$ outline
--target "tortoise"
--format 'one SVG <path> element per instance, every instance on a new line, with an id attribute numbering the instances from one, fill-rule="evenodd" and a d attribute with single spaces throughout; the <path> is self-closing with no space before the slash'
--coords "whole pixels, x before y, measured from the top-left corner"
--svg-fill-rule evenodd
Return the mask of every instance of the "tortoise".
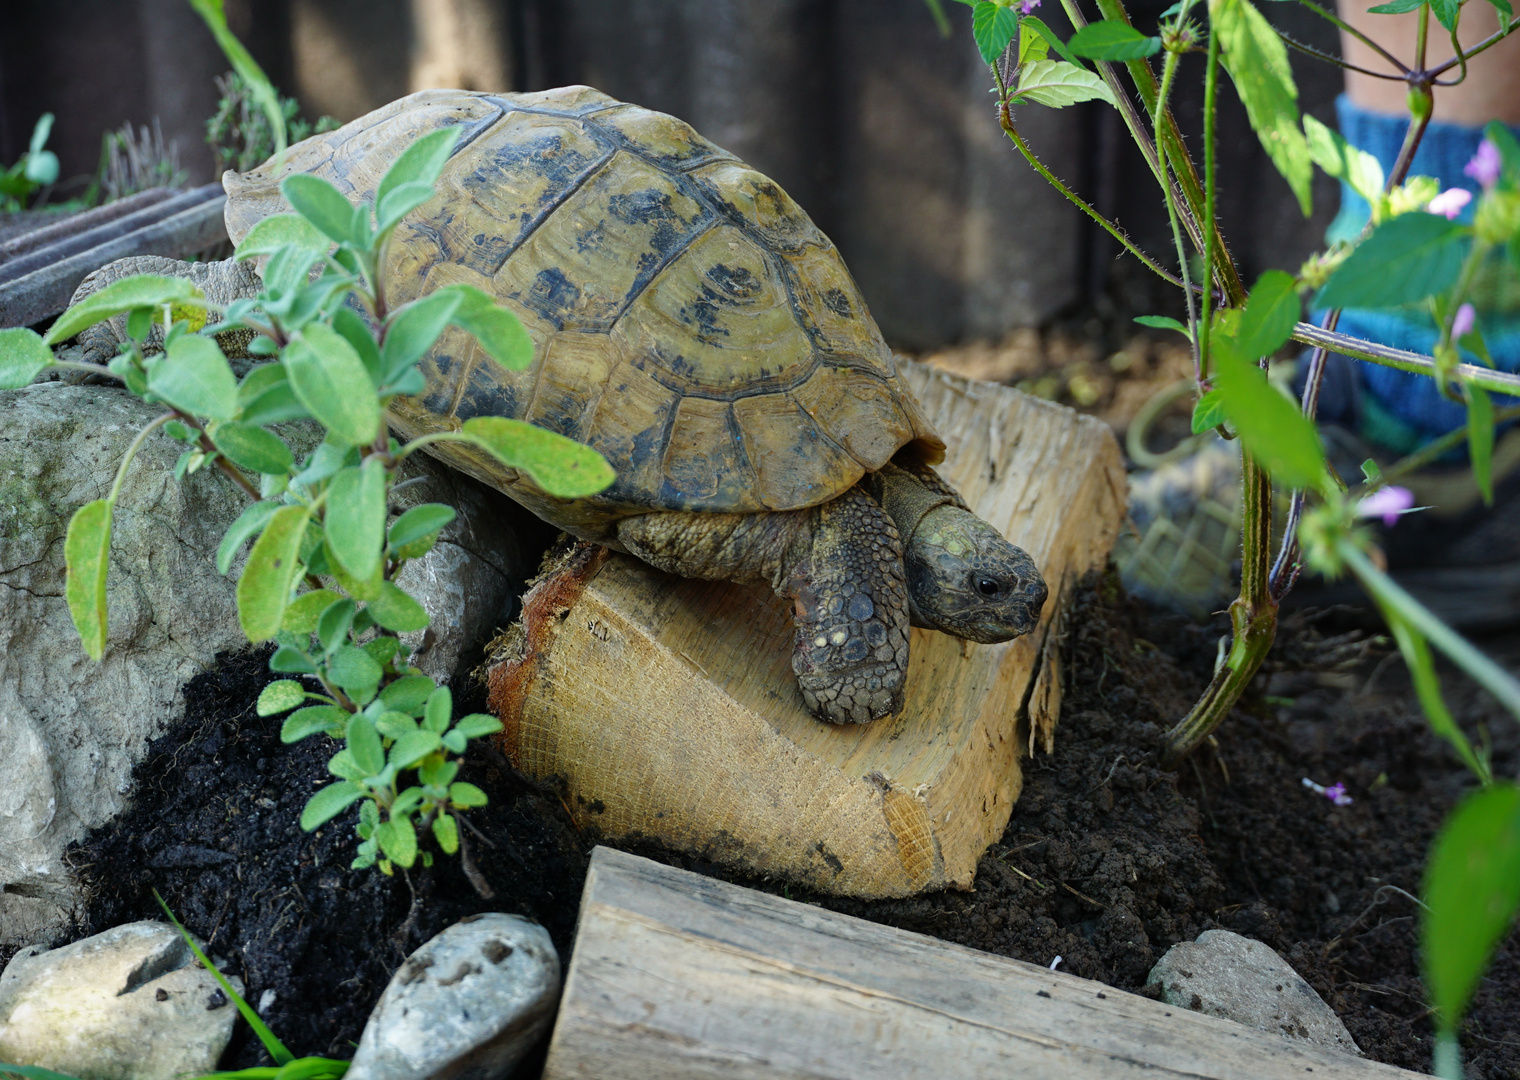
<path id="1" fill-rule="evenodd" d="M 292 170 L 325 177 L 356 202 L 367 200 L 397 155 L 422 134 L 453 123 L 463 128 L 435 198 L 397 227 L 383 273 L 388 296 L 396 306 L 445 284 L 467 281 L 490 292 L 521 319 L 536 344 L 534 364 L 522 373 L 500 368 L 463 331 L 448 330 L 421 363 L 427 390 L 391 403 L 391 424 L 408 438 L 483 414 L 524 419 L 597 448 L 617 471 L 613 486 L 591 499 L 556 501 L 484 452 L 455 441 L 428 447 L 446 461 L 514 498 L 555 526 L 681 576 L 766 583 L 794 605 L 794 671 L 807 708 L 826 721 L 864 723 L 896 711 L 902 702 L 910 623 L 986 644 L 1010 639 L 1034 628 L 1048 591 L 1030 557 L 975 515 L 934 469 L 946 447 L 929 426 L 835 247 L 778 185 L 671 117 L 574 85 L 535 94 L 425 90 L 289 148 L 282 167 L 224 174 L 227 230 L 236 244 L 266 215 L 288 211 L 277 185 Z M 75 299 L 131 272 L 192 275 L 220 304 L 259 291 L 252 263 L 185 264 L 149 257 L 116 262 L 85 281 Z M 102 360 L 116 351 L 121 328 L 103 324 L 86 333 L 85 347 Z"/>

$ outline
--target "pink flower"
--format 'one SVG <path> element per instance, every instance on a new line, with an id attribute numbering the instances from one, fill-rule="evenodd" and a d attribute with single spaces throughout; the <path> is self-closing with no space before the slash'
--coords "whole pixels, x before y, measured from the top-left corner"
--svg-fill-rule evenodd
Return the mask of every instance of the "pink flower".
<path id="1" fill-rule="evenodd" d="M 1396 486 L 1387 486 L 1360 500 L 1355 511 L 1358 517 L 1381 517 L 1387 526 L 1393 526 L 1397 521 L 1399 516 L 1413 507 L 1414 499 L 1413 495 L 1408 489 Z"/>
<path id="2" fill-rule="evenodd" d="M 1486 190 L 1490 189 L 1497 183 L 1502 171 L 1502 159 L 1497 147 L 1485 137 L 1480 143 L 1476 153 L 1464 168 L 1464 173 L 1477 182 Z"/>
<path id="3" fill-rule="evenodd" d="M 1472 199 L 1472 193 L 1462 188 L 1451 188 L 1439 194 L 1428 203 L 1426 208 L 1430 213 L 1444 216 L 1449 220 L 1454 220 Z"/>
<path id="4" fill-rule="evenodd" d="M 1026 16 L 1031 14 L 1036 8 L 1040 6 L 1041 0 L 1019 0 L 1017 5 L 1021 14 Z"/>
<path id="5" fill-rule="evenodd" d="M 1345 785 L 1339 782 L 1323 790 L 1323 794 L 1337 806 L 1343 807 L 1352 804 L 1354 800 L 1347 794 Z"/>
<path id="6" fill-rule="evenodd" d="M 1476 322 L 1475 308 L 1469 303 L 1463 303 L 1456 312 L 1452 322 L 1451 335 L 1452 339 L 1460 339 L 1474 329 Z"/>

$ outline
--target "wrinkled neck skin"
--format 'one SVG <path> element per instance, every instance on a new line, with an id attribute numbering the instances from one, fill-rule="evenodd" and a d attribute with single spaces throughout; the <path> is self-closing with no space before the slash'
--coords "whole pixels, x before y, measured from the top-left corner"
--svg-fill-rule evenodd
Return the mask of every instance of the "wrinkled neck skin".
<path id="1" fill-rule="evenodd" d="M 1000 643 L 1034 630 L 1049 590 L 1028 554 L 1002 537 L 991 525 L 971 513 L 952 489 L 926 467 L 909 471 L 889 465 L 882 473 L 878 497 L 904 537 L 904 560 L 912 624 L 980 643 Z"/>

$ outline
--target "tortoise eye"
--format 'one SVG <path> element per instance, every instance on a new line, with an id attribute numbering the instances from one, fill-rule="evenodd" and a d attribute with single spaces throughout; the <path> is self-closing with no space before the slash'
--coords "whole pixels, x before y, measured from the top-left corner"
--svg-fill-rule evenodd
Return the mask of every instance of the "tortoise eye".
<path id="1" fill-rule="evenodd" d="M 982 595 L 990 597 L 998 595 L 1000 588 L 999 584 L 994 580 L 986 578 L 979 578 L 976 584 L 978 590 Z"/>

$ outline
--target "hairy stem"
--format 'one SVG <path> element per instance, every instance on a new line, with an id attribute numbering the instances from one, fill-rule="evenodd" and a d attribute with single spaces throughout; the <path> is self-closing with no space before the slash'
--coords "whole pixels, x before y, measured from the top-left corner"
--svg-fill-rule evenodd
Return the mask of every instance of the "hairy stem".
<path id="1" fill-rule="evenodd" d="M 1202 382 L 1202 364 L 1199 348 L 1199 330 L 1190 278 L 1187 255 L 1178 213 L 1176 195 L 1168 175 L 1167 162 L 1163 159 L 1161 163 L 1162 175 L 1162 187 L 1168 212 L 1169 223 L 1174 239 L 1187 309 L 1190 343 L 1192 347 L 1195 377 L 1198 383 Z M 1176 52 L 1168 51 L 1164 63 L 1162 83 L 1152 113 L 1154 127 L 1159 137 L 1161 121 L 1175 76 L 1178 57 Z"/>
<path id="2" fill-rule="evenodd" d="M 1031 150 L 1013 125 L 1006 109 L 1002 109 L 1000 122 L 1004 131 L 1016 147 L 1034 169 L 1053 187 L 1103 228 L 1146 267 L 1170 283 L 1182 287 L 1186 287 L 1184 282 L 1159 265 L 1134 244 L 1125 233 L 1073 192 L 1043 164 Z"/>

